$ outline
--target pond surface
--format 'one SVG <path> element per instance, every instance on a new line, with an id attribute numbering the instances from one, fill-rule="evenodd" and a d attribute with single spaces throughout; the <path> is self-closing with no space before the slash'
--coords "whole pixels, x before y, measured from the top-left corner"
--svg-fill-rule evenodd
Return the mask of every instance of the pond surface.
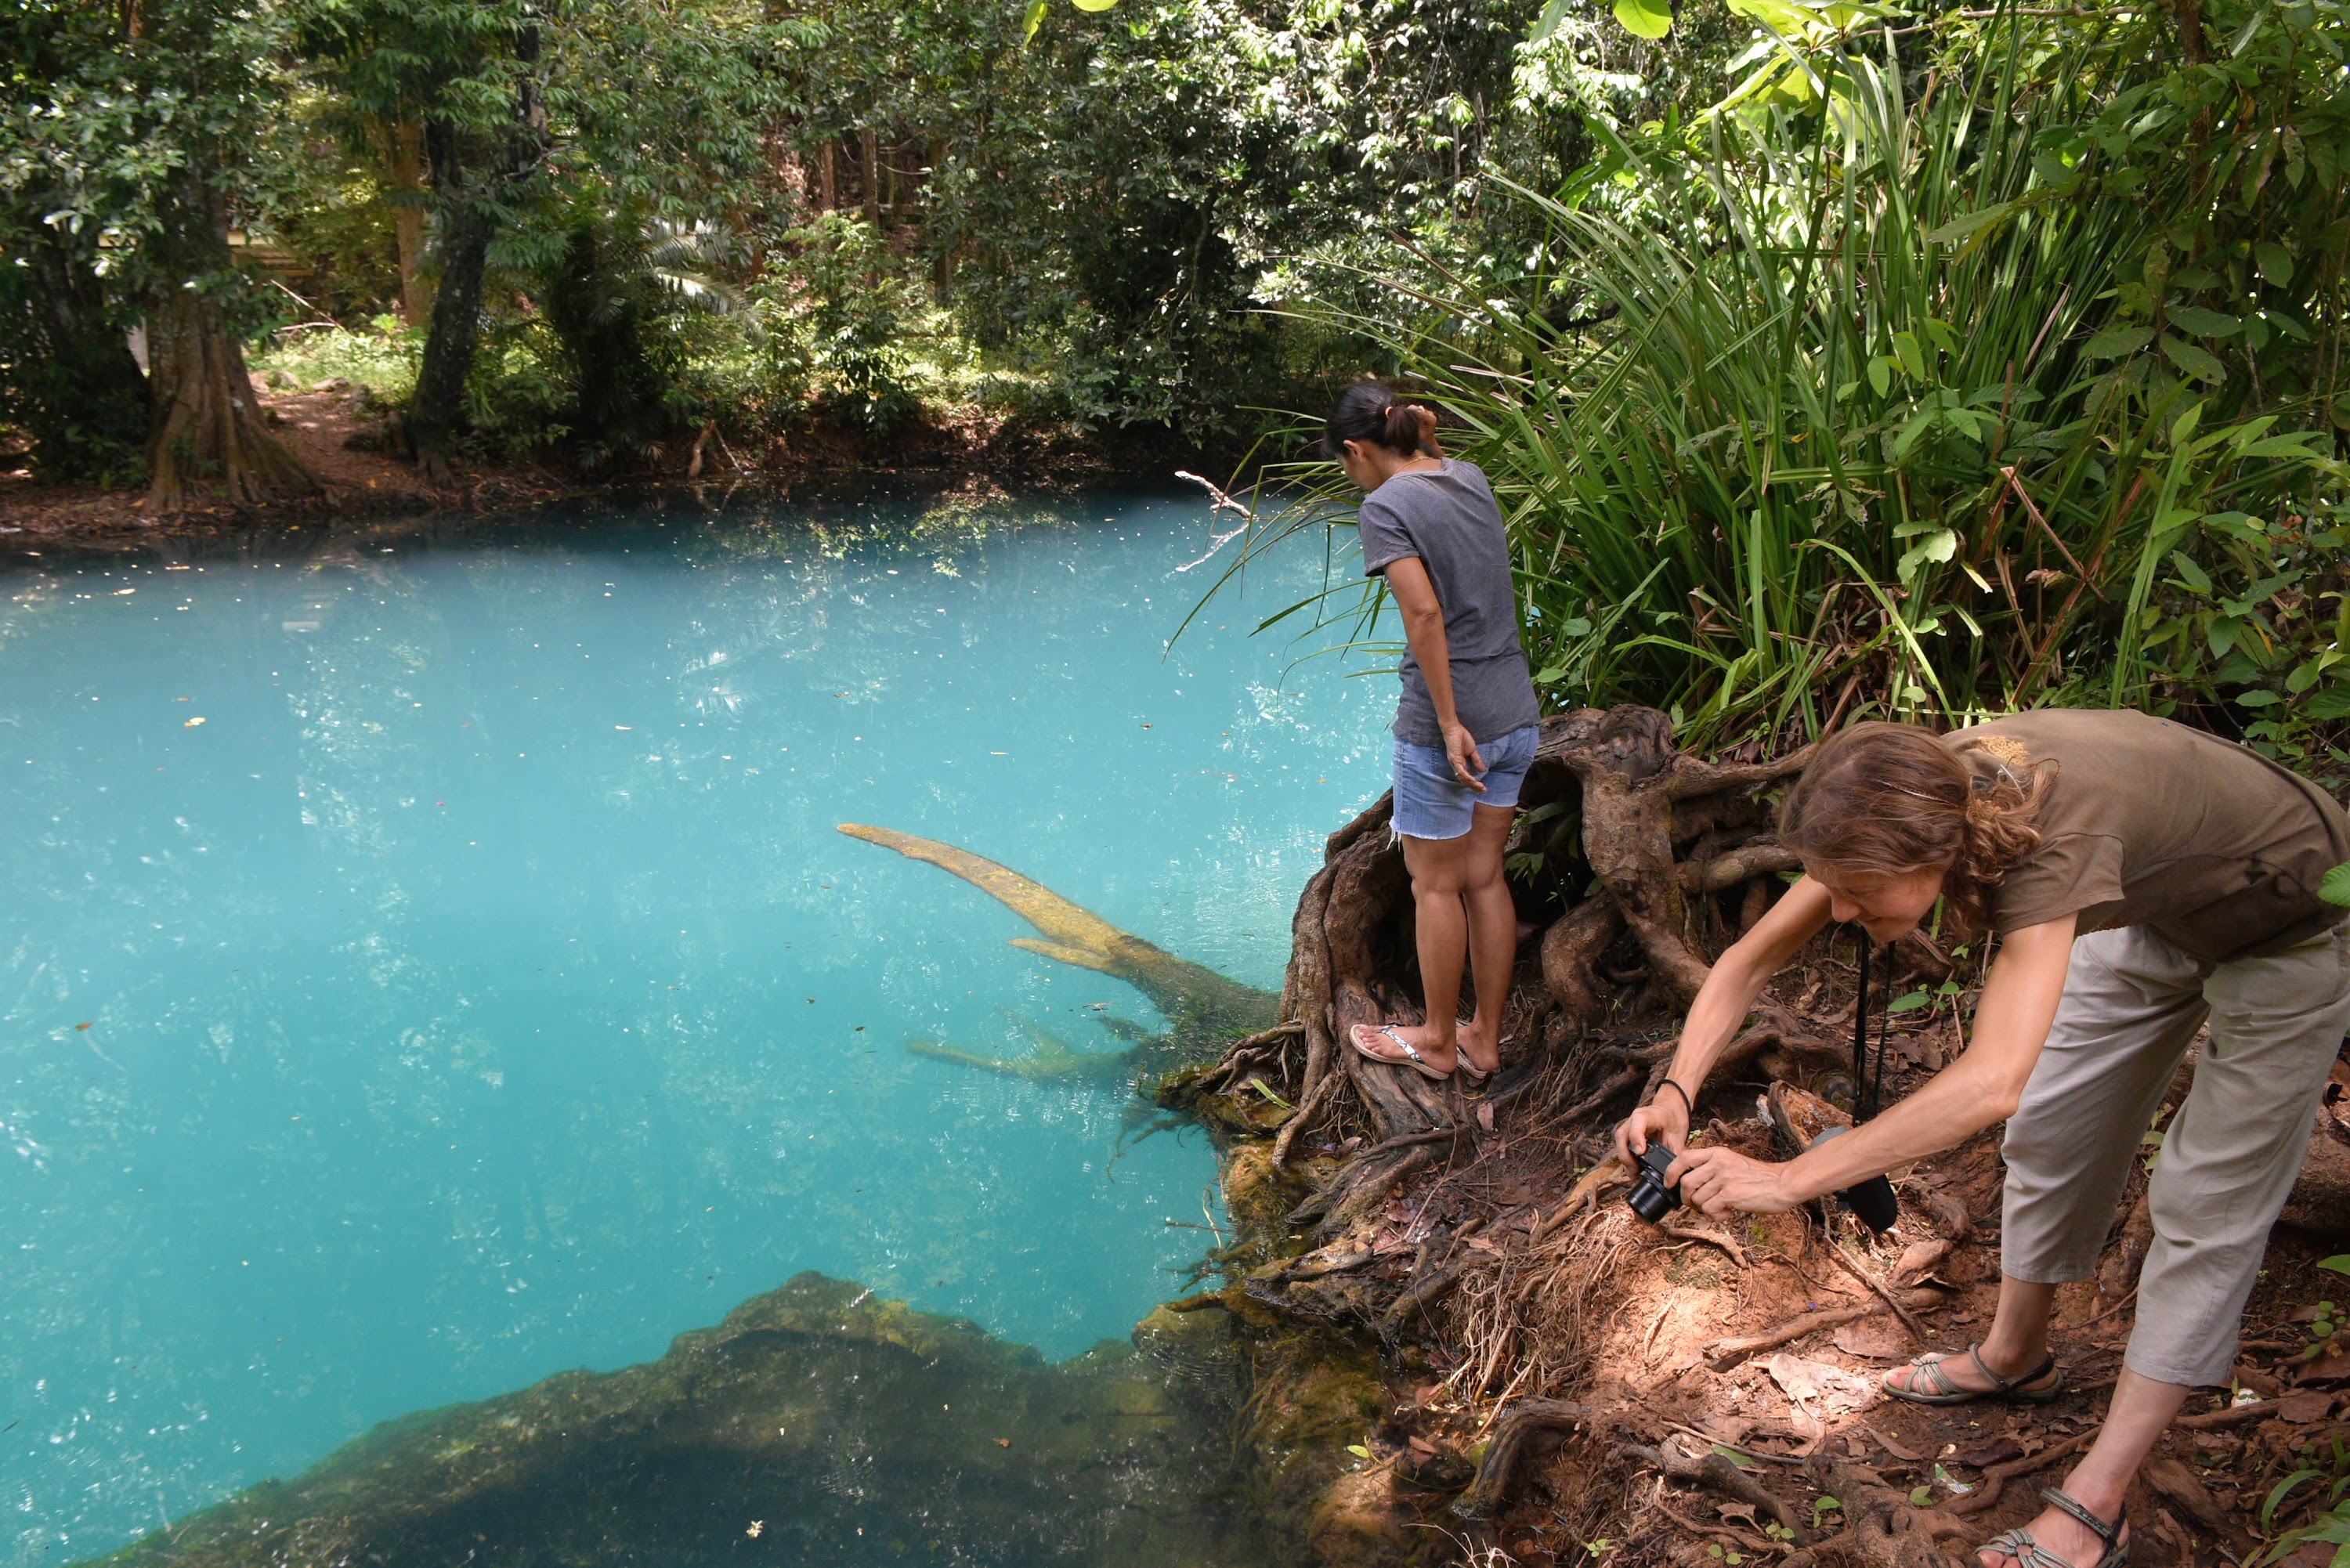
<path id="1" fill-rule="evenodd" d="M 1326 833 L 1382 788 L 1391 684 L 1251 627 L 1321 583 L 1320 550 L 1300 549 L 1166 644 L 1206 585 L 1204 507 L 1191 498 L 1125 494 L 980 506 L 875 503 L 747 515 L 544 519 L 440 542 L 361 532 L 169 569 L 16 558 L 0 607 L 0 1563 L 88 1558 L 266 1476 L 289 1477 L 387 1417 L 515 1389 L 561 1369 L 636 1364 L 803 1270 L 818 1270 L 1062 1358 L 1114 1337 L 1184 1283 L 1220 1221 L 1204 1137 L 1159 1129 L 1120 1087 L 1019 1079 L 909 1054 L 910 1037 L 1014 1057 L 1046 1036 L 1084 1051 L 1120 1047 L 1105 1017 L 1158 1022 L 1130 987 L 1005 945 L 1029 928 L 963 882 L 835 831 L 855 821 L 933 836 L 1001 861 L 1140 936 L 1252 984 L 1278 989 L 1292 905 Z"/>

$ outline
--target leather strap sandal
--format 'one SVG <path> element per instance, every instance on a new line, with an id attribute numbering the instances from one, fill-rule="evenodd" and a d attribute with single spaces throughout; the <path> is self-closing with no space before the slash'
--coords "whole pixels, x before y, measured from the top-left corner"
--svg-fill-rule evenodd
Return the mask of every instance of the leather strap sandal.
<path id="1" fill-rule="evenodd" d="M 2028 1373 L 2014 1378 L 2005 1378 L 1991 1371 L 1979 1355 L 1980 1345 L 1970 1345 L 1963 1355 L 1992 1386 L 1984 1390 L 1966 1387 L 1957 1383 L 1941 1366 L 1957 1353 L 1933 1353 L 1917 1357 L 1908 1365 L 1916 1370 L 1908 1386 L 1894 1383 L 1889 1373 L 1879 1385 L 1887 1395 L 1916 1404 L 1933 1406 L 1957 1406 L 1993 1397 L 2021 1404 L 2044 1404 L 2060 1397 L 2066 1389 L 2066 1379 L 2051 1354 Z M 2051 1379 L 2044 1387 L 2030 1387 L 2044 1378 Z"/>
<path id="2" fill-rule="evenodd" d="M 2077 1520 L 2095 1535 L 2104 1548 L 2092 1565 L 2077 1565 L 2041 1547 L 2028 1527 L 2006 1531 L 1984 1542 L 1980 1551 L 2003 1554 L 2012 1559 L 2017 1568 L 2120 1568 L 2127 1560 L 2130 1543 L 2121 1538 L 2126 1524 L 2126 1510 L 2109 1526 L 2085 1506 L 2059 1489 L 2042 1488 L 2039 1495 L 2054 1507 Z"/>

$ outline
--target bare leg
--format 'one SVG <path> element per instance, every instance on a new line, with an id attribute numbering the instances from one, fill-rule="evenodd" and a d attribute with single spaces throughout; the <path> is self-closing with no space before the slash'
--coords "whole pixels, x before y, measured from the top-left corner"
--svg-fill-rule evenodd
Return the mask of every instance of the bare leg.
<path id="1" fill-rule="evenodd" d="M 2057 1286 L 2003 1276 L 1993 1324 L 1980 1345 L 1979 1355 L 1984 1364 L 2000 1376 L 2012 1380 L 2035 1368 L 2048 1354 L 2048 1328 Z M 1978 1372 L 1972 1362 L 1961 1354 L 1945 1360 L 1939 1370 L 1960 1388 L 1990 1391 L 1993 1386 Z M 1888 1376 L 1887 1381 L 1899 1387 L 1916 1387 L 1919 1375 L 1916 1367 L 1902 1367 Z"/>
<path id="2" fill-rule="evenodd" d="M 1405 859 L 1411 876 L 1415 905 L 1416 942 L 1426 1011 L 1425 1023 L 1396 1030 L 1439 1071 L 1449 1071 L 1457 1064 L 1457 1017 L 1461 982 L 1468 953 L 1469 928 L 1463 897 L 1472 833 L 1452 839 L 1402 838 Z"/>
<path id="3" fill-rule="evenodd" d="M 1503 852 L 1517 808 L 1477 805 L 1467 845 L 1463 875 L 1468 940 L 1477 997 L 1476 1015 L 1459 1033 L 1459 1052 L 1477 1072 L 1491 1074 L 1497 1069 L 1503 1021 L 1513 977 L 1518 940 L 1517 913 L 1503 876 Z"/>
<path id="4" fill-rule="evenodd" d="M 2069 1474 L 2061 1489 L 2109 1525 L 2120 1516 L 2129 1485 L 2153 1446 L 2174 1418 L 2189 1391 L 2186 1386 L 2148 1379 L 2125 1366 L 2119 1375 L 2106 1419 L 2093 1446 Z M 2044 1550 L 2083 1568 L 2097 1563 L 2102 1547 L 2091 1531 L 2071 1516 L 2051 1507 L 2033 1519 L 2028 1528 Z M 1982 1568 L 2010 1568 L 2015 1560 L 2003 1553 L 1985 1552 L 1977 1558 Z"/>

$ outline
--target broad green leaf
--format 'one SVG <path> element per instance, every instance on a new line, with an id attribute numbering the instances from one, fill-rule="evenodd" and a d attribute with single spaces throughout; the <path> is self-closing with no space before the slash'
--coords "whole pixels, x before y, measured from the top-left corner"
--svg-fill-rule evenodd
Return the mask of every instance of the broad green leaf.
<path id="1" fill-rule="evenodd" d="M 1910 582 L 1920 566 L 1928 563 L 1943 564 L 1953 558 L 1959 542 L 1955 531 L 1941 529 L 1928 534 L 1903 554 L 1897 564 L 1897 574 L 1905 584 Z"/>
<path id="2" fill-rule="evenodd" d="M 2194 306 L 2171 306 L 2166 313 L 2170 322 L 2180 329 L 2199 337 L 2231 337 L 2241 330 L 2241 323 L 2237 318 L 2214 310 Z"/>
<path id="3" fill-rule="evenodd" d="M 2213 385 L 2223 383 L 2226 378 L 2224 367 L 2217 358 L 2199 347 L 2169 334 L 2164 334 L 2159 340 L 2163 352 L 2183 373 Z"/>
<path id="4" fill-rule="evenodd" d="M 2206 632 L 2207 643 L 2214 659 L 2224 659 L 2234 646 L 2241 629 L 2241 622 L 2233 617 L 2220 616 L 2214 618 Z"/>
<path id="5" fill-rule="evenodd" d="M 1654 40 L 1667 36 L 1672 29 L 1673 18 L 1669 0 L 1616 0 L 1612 9 L 1616 19 L 1627 31 L 1643 38 Z"/>
<path id="6" fill-rule="evenodd" d="M 2282 245 L 2274 242 L 2261 242 L 2253 247 L 2261 276 L 2267 283 L 2281 287 L 2290 284 L 2293 272 L 2293 262 L 2291 253 Z"/>
<path id="7" fill-rule="evenodd" d="M 2320 896 L 2331 902 L 2350 905 L 2350 862 L 2328 871 L 2321 888 Z M 2350 1254 L 2339 1254 L 2322 1260 L 2315 1265 L 2322 1269 L 2350 1276 Z M 2337 878 L 2341 879 L 2341 886 L 2336 886 Z"/>
<path id="8" fill-rule="evenodd" d="M 2197 563 L 2181 552 L 2174 551 L 2170 557 L 2181 577 L 2189 587 L 2199 594 L 2208 594 L 2212 587 L 2210 578 Z"/>
<path id="9" fill-rule="evenodd" d="M 1024 45 L 1032 41 L 1038 31 L 1047 13 L 1047 0 L 1030 0 L 1024 18 L 1023 41 Z"/>
<path id="10" fill-rule="evenodd" d="M 2274 705 L 2283 700 L 2279 693 L 2265 690 L 2252 690 L 2237 693 L 2233 700 L 2240 706 L 2257 710 Z"/>
<path id="11" fill-rule="evenodd" d="M 2151 327 L 2123 325 L 2116 325 L 2106 328 L 2094 336 L 2084 348 L 2083 354 L 2088 359 L 2104 359 L 2121 358 L 2137 352 L 2153 341 L 2155 335 Z"/>
<path id="12" fill-rule="evenodd" d="M 1872 388 L 1880 398 L 1889 394 L 1892 362 L 1884 356 L 1875 356 L 1868 361 L 1867 376 Z"/>
<path id="13" fill-rule="evenodd" d="M 1916 380 L 1922 381 L 1928 377 L 1922 350 L 1915 336 L 1908 332 L 1895 332 L 1891 340 L 1895 355 L 1904 371 Z"/>
<path id="14" fill-rule="evenodd" d="M 1738 1469 L 1756 1469 L 1757 1462 L 1752 1456 L 1731 1446 L 1717 1442 L 1711 1446 L 1711 1451 L 1727 1459 Z"/>
<path id="15" fill-rule="evenodd" d="M 1548 0 L 1528 36 L 1528 42 L 1540 42 L 1554 34 L 1566 15 L 1569 0 Z"/>
<path id="16" fill-rule="evenodd" d="M 1887 1005 L 1886 1011 L 1889 1014 L 1909 1012 L 1927 1006 L 1930 1000 L 1930 993 L 1922 988 L 1905 994 Z"/>

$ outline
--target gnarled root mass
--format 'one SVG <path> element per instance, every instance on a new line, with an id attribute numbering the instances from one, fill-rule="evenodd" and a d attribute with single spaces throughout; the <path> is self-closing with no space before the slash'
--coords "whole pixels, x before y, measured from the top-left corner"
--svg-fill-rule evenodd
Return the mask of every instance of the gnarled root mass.
<path id="1" fill-rule="evenodd" d="M 1280 1018 L 1168 1092 L 1222 1131 L 1236 1241 L 1220 1256 L 1230 1283 L 1217 1297 L 1259 1355 L 1259 1387 L 1243 1443 L 1292 1489 L 1281 1523 L 1300 1561 L 1328 1564 L 1448 1561 L 1708 1565 L 1728 1561 L 1918 1568 L 1967 1562 L 1966 1545 L 2027 1519 L 2095 1426 L 2127 1334 L 2146 1174 L 2122 1193 L 2106 1269 L 2060 1294 L 2056 1345 L 2076 1391 L 2052 1407 L 1925 1408 L 1887 1399 L 1882 1374 L 1923 1350 L 1960 1348 L 1987 1329 L 1998 1282 L 1996 1128 L 1897 1176 L 1900 1222 L 1878 1238 L 1831 1206 L 1723 1224 L 1680 1211 L 1650 1227 L 1622 1203 L 1623 1172 L 1605 1161 L 1610 1127 L 1650 1090 L 1710 959 L 1770 907 L 1794 861 L 1768 836 L 1769 793 L 1802 765 L 1804 753 L 1708 764 L 1677 753 L 1661 714 L 1627 708 L 1546 720 L 1509 859 L 1525 936 L 1506 1014 L 1503 1073 L 1480 1091 L 1366 1062 L 1343 1044 L 1354 1023 L 1419 1019 L 1409 887 L 1383 801 L 1334 835 L 1298 904 Z M 2350 1355 L 2304 1354 L 2317 1340 L 2297 1321 L 2324 1291 L 2314 1261 L 2337 1246 L 2281 1228 L 2254 1301 L 2240 1381 L 2267 1400 L 2178 1428 L 2132 1504 L 2140 1562 L 2208 1562 L 2215 1542 L 2241 1556 L 2267 1471 L 2350 1416 Z M 1854 940 L 1829 931 L 1766 993 L 1699 1101 L 1699 1137 L 1770 1159 L 1787 1157 L 1787 1128 L 1838 1119 L 1850 1103 Z M 1958 1053 L 1981 959 L 1906 940 L 1896 952 L 1887 1097 L 1911 1091 Z M 2350 1205 L 2337 1201 L 2350 1129 L 2350 1066 L 2344 1067 L 2288 1221 L 2350 1229 Z M 1298 1395 L 1343 1363 L 1346 1400 Z M 1299 1459 L 1318 1440 L 1330 1463 Z"/>

